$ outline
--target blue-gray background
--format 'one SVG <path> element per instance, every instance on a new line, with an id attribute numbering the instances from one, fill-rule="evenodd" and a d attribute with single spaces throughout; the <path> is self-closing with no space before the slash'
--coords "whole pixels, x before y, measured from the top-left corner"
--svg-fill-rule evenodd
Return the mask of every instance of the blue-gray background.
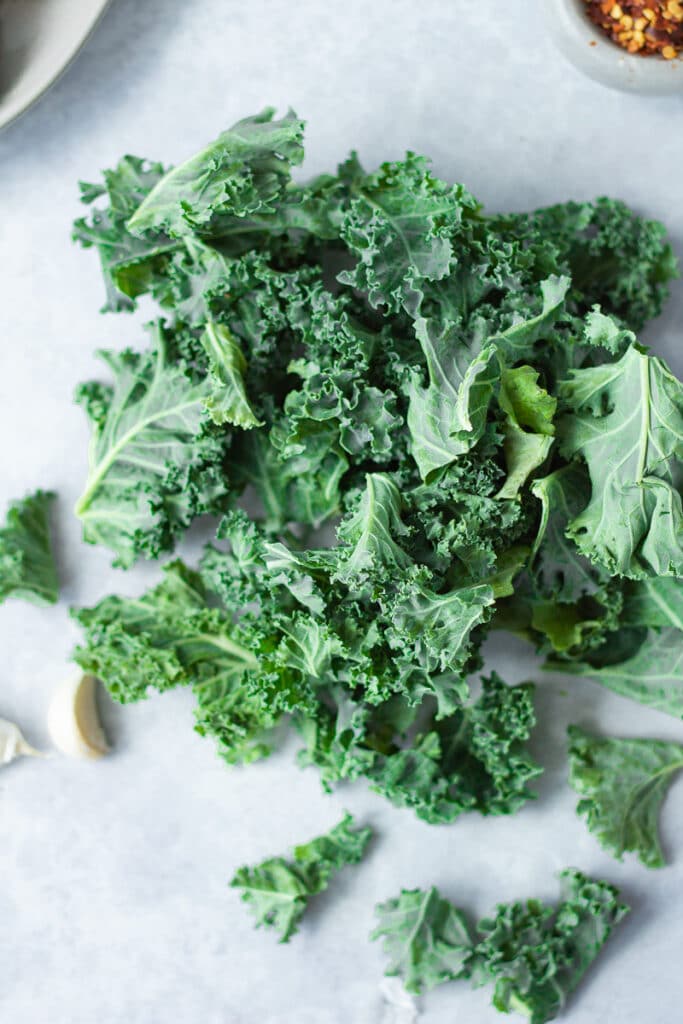
<path id="1" fill-rule="evenodd" d="M 564 729 L 569 719 L 619 734 L 683 738 L 683 725 L 620 700 L 587 682 L 541 678 L 538 755 L 548 767 L 537 802 L 509 821 L 465 817 L 452 828 L 430 828 L 356 786 L 324 797 L 314 772 L 301 773 L 291 762 L 295 743 L 266 763 L 229 773 L 192 729 L 190 695 L 178 692 L 128 709 L 106 708 L 106 721 L 116 752 L 102 763 L 24 761 L 1 771 L 0 791 L 0 1019 L 73 1024 L 375 1024 L 384 1019 L 379 990 L 383 956 L 367 942 L 374 903 L 404 887 L 435 885 L 477 914 L 504 898 L 555 894 L 554 872 L 569 863 L 619 882 L 635 910 L 568 1013 L 573 1024 L 668 1024 L 680 1018 L 683 860 L 683 781 L 665 805 L 664 839 L 674 865 L 652 874 L 631 860 L 619 865 L 602 852 L 573 812 L 574 797 L 564 783 Z M 412 149 L 431 155 L 438 174 L 465 182 L 492 209 L 520 209 L 568 198 L 610 193 L 667 222 L 679 254 L 683 240 L 681 100 L 620 96 L 589 82 L 558 56 L 537 21 L 535 0 L 504 4 L 491 0 L 289 0 L 115 0 L 81 55 L 53 90 L 0 138 L 0 504 L 38 485 L 58 489 L 60 557 L 65 581 L 64 601 L 57 610 L 40 611 L 17 603 L 0 608 L 0 714 L 20 721 L 34 742 L 46 744 L 45 708 L 75 640 L 65 607 L 94 600 L 112 588 L 134 593 L 158 571 L 148 566 L 127 575 L 110 570 L 105 553 L 82 546 L 70 510 L 85 476 L 87 433 L 81 412 L 70 403 L 74 383 L 98 372 L 94 348 L 141 343 L 140 317 L 99 317 L 102 294 L 95 257 L 70 246 L 68 225 L 78 212 L 76 180 L 90 180 L 126 152 L 176 162 L 239 118 L 268 104 L 293 107 L 308 120 L 308 174 L 330 168 L 354 146 L 368 167 Z M 366 863 L 340 876 L 291 945 L 279 948 L 268 933 L 253 932 L 250 919 L 226 884 L 235 866 L 281 850 L 333 824 L 345 806 L 376 827 L 379 836 Z M 501 1019 L 482 992 L 452 984 L 422 1000 L 423 1023 L 493 1024 Z M 677 285 L 666 313 L 647 337 L 683 373 L 679 339 L 683 286 Z M 492 661 L 511 682 L 537 671 L 529 651 L 511 643 L 492 652 Z"/>

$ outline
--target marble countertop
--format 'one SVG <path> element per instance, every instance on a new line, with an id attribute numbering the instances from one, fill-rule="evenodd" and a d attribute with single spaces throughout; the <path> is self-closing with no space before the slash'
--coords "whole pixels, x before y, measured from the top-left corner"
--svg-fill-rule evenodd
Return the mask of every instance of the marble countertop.
<path id="1" fill-rule="evenodd" d="M 663 833 L 672 866 L 649 873 L 632 858 L 620 864 L 605 855 L 573 812 L 574 796 L 565 784 L 564 729 L 570 719 L 617 734 L 683 739 L 682 724 L 619 699 L 587 681 L 541 677 L 537 754 L 547 768 L 537 800 L 512 819 L 462 818 L 453 828 L 428 827 L 356 785 L 324 796 L 315 772 L 302 772 L 293 764 L 294 743 L 262 764 L 229 772 L 191 727 L 190 695 L 178 692 L 127 708 L 105 707 L 105 720 L 115 751 L 100 763 L 25 760 L 2 770 L 0 782 L 0 1020 L 60 1024 L 377 1024 L 395 1019 L 380 995 L 382 953 L 367 941 L 374 903 L 405 887 L 433 885 L 477 914 L 501 900 L 534 895 L 553 898 L 556 872 L 569 863 L 618 883 L 634 909 L 566 1015 L 571 1024 L 670 1024 L 680 1018 L 683 860 L 683 783 L 673 790 L 665 808 Z M 48 611 L 11 601 L 0 609 L 0 715 L 19 721 L 34 744 L 47 744 L 45 712 L 52 688 L 63 677 L 76 634 L 67 617 L 68 604 L 91 602 L 113 589 L 133 594 L 157 575 L 154 565 L 123 574 L 110 568 L 105 553 L 82 545 L 70 511 L 85 474 L 87 431 L 81 411 L 70 402 L 74 385 L 97 372 L 94 348 L 138 343 L 143 316 L 101 317 L 103 295 L 96 259 L 69 244 L 70 221 L 78 212 L 76 180 L 91 180 L 126 152 L 177 161 L 237 119 L 266 105 L 292 106 L 308 120 L 308 172 L 330 168 L 354 146 L 368 167 L 412 149 L 432 155 L 437 173 L 466 183 L 492 209 L 521 209 L 573 197 L 614 194 L 667 223 L 679 255 L 683 245 L 681 99 L 628 96 L 605 90 L 582 76 L 558 56 L 536 17 L 542 0 L 508 4 L 459 0 L 301 0 L 293 4 L 275 0 L 115 0 L 77 61 L 34 109 L 0 136 L 0 438 L 0 505 L 38 485 L 59 490 L 59 556 L 65 585 L 62 604 Z M 226 884 L 236 866 L 280 851 L 333 825 L 345 807 L 376 828 L 377 839 L 365 864 L 340 876 L 289 947 L 253 930 L 250 917 Z M 422 999 L 420 1024 L 494 1024 L 501 1019 L 484 992 L 453 984 Z M 677 284 L 666 312 L 647 336 L 682 374 L 679 326 L 683 312 L 683 285 Z M 511 642 L 490 651 L 490 662 L 511 681 L 539 674 L 530 650 Z M 197 535 L 183 546 L 190 557 L 200 541 Z"/>

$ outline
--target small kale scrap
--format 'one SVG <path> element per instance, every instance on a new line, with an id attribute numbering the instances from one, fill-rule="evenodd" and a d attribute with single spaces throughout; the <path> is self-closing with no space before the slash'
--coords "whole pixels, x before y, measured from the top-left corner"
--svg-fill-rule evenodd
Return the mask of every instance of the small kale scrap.
<path id="1" fill-rule="evenodd" d="M 585 817 L 588 827 L 596 836 L 602 846 L 619 859 L 627 852 L 635 852 L 643 864 L 651 868 L 662 867 L 665 862 L 659 834 L 659 814 L 668 790 L 676 775 L 683 767 L 683 744 L 646 739 L 599 738 L 584 731 L 577 726 L 570 726 L 569 734 L 570 783 L 580 797 L 576 811 Z"/>
<path id="2" fill-rule="evenodd" d="M 242 891 L 242 899 L 249 907 L 256 919 L 256 927 L 266 926 L 280 934 L 279 942 L 286 943 L 297 931 L 310 899 L 327 888 L 333 875 L 345 866 L 360 863 L 372 834 L 370 827 L 356 828 L 352 816 L 346 812 L 340 822 L 327 833 L 295 848 L 291 860 L 280 857 L 268 858 L 256 866 L 239 868 L 230 884 Z"/>
<path id="3" fill-rule="evenodd" d="M 493 1004 L 499 1011 L 521 1013 L 533 1024 L 544 1024 L 558 1015 L 628 908 L 619 901 L 618 889 L 605 882 L 592 880 L 573 868 L 561 873 L 561 897 L 558 905 L 549 907 L 536 900 L 499 905 L 492 916 L 472 926 L 463 913 L 438 894 L 437 889 L 403 891 L 400 896 L 376 907 L 380 923 L 370 938 L 383 940 L 383 947 L 390 960 L 386 974 L 401 976 L 407 991 L 418 993 L 444 982 L 460 978 L 471 979 L 475 986 L 493 984 Z"/>
<path id="4" fill-rule="evenodd" d="M 384 974 L 388 976 L 399 976 L 408 992 L 418 994 L 448 981 L 471 976 L 475 942 L 470 926 L 464 914 L 441 896 L 436 887 L 426 890 L 402 890 L 400 896 L 377 905 L 375 912 L 380 921 L 371 935 L 372 940 L 382 939 L 383 949 L 390 961 Z"/>
<path id="5" fill-rule="evenodd" d="M 5 526 L 0 529 L 0 603 L 10 597 L 17 597 L 39 605 L 55 604 L 58 598 L 59 585 L 52 547 L 49 519 L 51 506 L 56 497 L 54 493 L 39 490 L 25 498 L 11 503 L 7 514 Z"/>

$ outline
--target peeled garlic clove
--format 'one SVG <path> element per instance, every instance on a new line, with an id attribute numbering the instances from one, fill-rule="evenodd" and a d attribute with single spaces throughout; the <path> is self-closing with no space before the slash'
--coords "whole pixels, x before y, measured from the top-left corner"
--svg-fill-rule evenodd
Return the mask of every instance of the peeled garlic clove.
<path id="1" fill-rule="evenodd" d="M 25 739 L 16 724 L 4 719 L 0 719 L 0 764 L 7 764 L 22 755 L 42 757 L 46 755 L 32 747 Z"/>
<path id="2" fill-rule="evenodd" d="M 64 681 L 56 690 L 48 712 L 48 729 L 55 746 L 67 756 L 87 758 L 97 758 L 107 753 L 109 747 L 99 720 L 96 699 L 97 678 L 91 675 L 84 674 L 74 676 Z"/>

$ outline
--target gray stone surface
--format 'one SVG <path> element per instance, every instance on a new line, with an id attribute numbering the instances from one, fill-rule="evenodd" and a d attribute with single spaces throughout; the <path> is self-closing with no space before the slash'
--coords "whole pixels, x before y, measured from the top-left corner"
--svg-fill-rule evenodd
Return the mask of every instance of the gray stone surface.
<path id="1" fill-rule="evenodd" d="M 26 760 L 1 771 L 0 792 L 0 1021 L 63 1024 L 370 1024 L 384 1020 L 379 988 L 383 956 L 366 942 L 374 903 L 403 887 L 434 884 L 474 912 L 486 912 L 497 899 L 555 894 L 554 872 L 570 863 L 620 883 L 635 909 L 567 1015 L 574 1024 L 670 1024 L 680 1018 L 683 860 L 683 782 L 665 804 L 664 838 L 673 866 L 649 874 L 633 860 L 618 865 L 603 853 L 576 817 L 564 777 L 564 728 L 570 719 L 618 733 L 683 739 L 681 724 L 628 703 L 585 681 L 541 678 L 539 755 L 548 767 L 537 802 L 511 820 L 463 819 L 451 828 L 430 828 L 355 786 L 324 797 L 314 772 L 300 772 L 292 763 L 293 744 L 265 764 L 227 772 L 208 743 L 192 733 L 189 695 L 179 692 L 129 708 L 107 707 L 104 714 L 116 752 L 101 763 Z M 288 3 L 271 0 L 116 0 L 84 51 L 51 93 L 0 138 L 0 504 L 40 484 L 58 489 L 64 600 L 57 610 L 40 611 L 16 602 L 0 607 L 0 715 L 17 719 L 35 744 L 46 744 L 45 707 L 77 636 L 67 617 L 67 603 L 89 603 L 113 587 L 132 594 L 156 575 L 152 565 L 125 575 L 110 568 L 105 553 L 83 546 L 70 511 L 85 474 L 87 433 L 81 412 L 70 403 L 75 383 L 97 372 L 94 347 L 138 343 L 146 309 L 137 317 L 99 317 L 102 292 L 95 258 L 69 245 L 69 222 L 78 211 L 76 179 L 91 179 L 126 151 L 176 161 L 241 116 L 267 105 L 292 106 L 308 119 L 308 173 L 328 168 L 355 146 L 369 167 L 408 148 L 430 154 L 440 175 L 465 181 L 491 208 L 512 209 L 611 192 L 667 222 L 679 252 L 683 238 L 681 100 L 624 96 L 596 86 L 562 61 L 538 26 L 535 3 L 451 0 L 304 0 Z M 379 836 L 365 864 L 342 875 L 289 947 L 252 928 L 251 921 L 226 883 L 236 865 L 280 851 L 334 823 L 345 806 L 376 827 Z M 483 993 L 453 984 L 423 1000 L 423 1024 L 492 1024 L 501 1019 Z M 683 288 L 678 284 L 666 313 L 647 337 L 683 373 L 679 336 Z M 491 652 L 491 660 L 512 682 L 536 670 L 529 650 L 511 643 Z"/>

